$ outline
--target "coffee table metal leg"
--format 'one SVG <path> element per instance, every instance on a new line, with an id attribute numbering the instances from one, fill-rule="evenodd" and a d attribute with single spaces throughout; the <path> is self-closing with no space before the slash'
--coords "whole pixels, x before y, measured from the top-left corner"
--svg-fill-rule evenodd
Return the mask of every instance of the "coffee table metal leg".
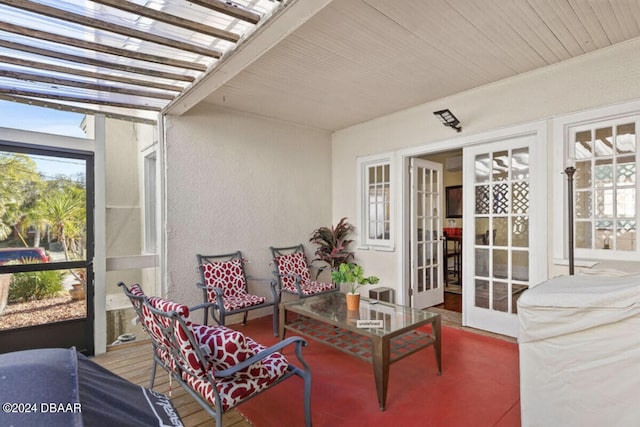
<path id="1" fill-rule="evenodd" d="M 435 319 L 435 320 L 432 326 L 434 335 L 435 335 L 434 350 L 438 371 L 438 375 L 442 375 L 442 370 L 441 347 L 441 337 L 442 339 L 441 330 L 441 317 L 439 314 Z"/>
<path id="2" fill-rule="evenodd" d="M 285 338 L 285 328 L 286 312 L 286 308 L 282 305 L 280 305 L 279 310 L 279 334 L 280 340 L 284 340 Z"/>
<path id="3" fill-rule="evenodd" d="M 390 348 L 390 339 L 375 338 L 372 339 L 373 349 L 373 363 L 374 375 L 378 400 L 381 412 L 385 410 L 387 392 L 389 376 Z"/>

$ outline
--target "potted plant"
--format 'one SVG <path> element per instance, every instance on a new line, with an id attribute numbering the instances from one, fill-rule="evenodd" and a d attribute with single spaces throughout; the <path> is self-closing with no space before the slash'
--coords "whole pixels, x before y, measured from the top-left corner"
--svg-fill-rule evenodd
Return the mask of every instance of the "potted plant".
<path id="1" fill-rule="evenodd" d="M 77 280 L 72 284 L 72 288 L 68 291 L 73 300 L 84 300 L 86 293 L 86 282 L 87 284 L 86 275 L 86 269 L 74 269 L 71 272 L 72 276 Z"/>
<path id="2" fill-rule="evenodd" d="M 316 258 L 312 261 L 323 261 L 330 267 L 332 271 L 336 270 L 340 264 L 349 262 L 354 256 L 353 252 L 347 250 L 348 245 L 354 241 L 347 238 L 354 230 L 354 226 L 347 222 L 347 218 L 345 217 L 340 220 L 336 226 L 326 227 L 320 227 L 313 231 L 309 241 L 319 246 L 315 253 Z"/>
<path id="3" fill-rule="evenodd" d="M 360 295 L 356 292 L 359 287 L 368 284 L 378 284 L 379 278 L 375 276 L 364 277 L 364 272 L 361 266 L 354 263 L 341 263 L 336 270 L 332 271 L 332 278 L 336 284 L 343 283 L 347 285 L 347 310 L 358 310 Z"/>

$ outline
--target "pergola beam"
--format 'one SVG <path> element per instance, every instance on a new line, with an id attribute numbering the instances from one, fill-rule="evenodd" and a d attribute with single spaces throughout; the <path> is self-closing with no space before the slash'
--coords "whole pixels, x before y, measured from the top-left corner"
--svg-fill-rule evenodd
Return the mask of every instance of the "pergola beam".
<path id="1" fill-rule="evenodd" d="M 0 70 L 0 77 L 25 81 L 32 81 L 49 84 L 55 86 L 64 86 L 104 92 L 108 92 L 141 97 L 162 99 L 171 100 L 176 96 L 167 93 L 147 91 L 97 84 L 62 78 L 58 78 L 30 73 L 17 72 Z"/>
<path id="2" fill-rule="evenodd" d="M 4 4 L 10 6 L 49 17 L 59 19 L 65 22 L 72 22 L 77 24 L 118 34 L 128 37 L 136 38 L 180 50 L 190 52 L 209 57 L 218 58 L 222 57 L 222 52 L 189 43 L 179 41 L 156 35 L 152 33 L 134 29 L 93 18 L 84 16 L 71 12 L 45 5 L 32 2 L 28 0 L 0 0 L 0 4 Z"/>
<path id="3" fill-rule="evenodd" d="M 59 44 L 72 46 L 89 50 L 137 60 L 171 66 L 178 68 L 194 70 L 202 72 L 207 70 L 207 67 L 202 64 L 149 54 L 134 52 L 126 49 L 118 48 L 74 38 L 55 34 L 39 30 L 27 28 L 3 22 L 0 22 L 0 30 L 22 35 L 37 40 L 44 40 Z M 6 0 L 0 0 L 1 2 Z"/>
<path id="4" fill-rule="evenodd" d="M 93 2 L 135 14 L 140 16 L 149 18 L 175 26 L 229 41 L 235 43 L 239 40 L 240 36 L 232 32 L 213 27 L 193 21 L 164 13 L 153 9 L 125 1 L 119 0 L 92 0 Z"/>
<path id="5" fill-rule="evenodd" d="M 147 80 L 134 79 L 126 77 L 103 73 L 94 72 L 47 63 L 11 57 L 4 55 L 0 55 L 0 62 L 19 66 L 31 69 L 37 69 L 57 72 L 63 74 L 74 75 L 81 76 L 97 80 L 113 81 L 127 84 L 135 86 L 143 86 L 158 89 L 176 92 L 183 90 L 183 87 L 159 83 Z"/>
<path id="6" fill-rule="evenodd" d="M 217 0 L 190 0 L 190 2 L 211 10 L 228 15 L 233 17 L 256 25 L 260 20 L 262 16 L 233 5 L 229 2 Z"/>
<path id="7" fill-rule="evenodd" d="M 13 95 L 30 98 L 52 99 L 83 104 L 90 104 L 132 109 L 160 112 L 161 108 L 153 106 L 142 104 L 125 103 L 112 101 L 91 99 L 92 98 L 81 98 L 63 95 L 15 89 L 11 88 L 4 88 L 0 87 L 0 94 Z"/>

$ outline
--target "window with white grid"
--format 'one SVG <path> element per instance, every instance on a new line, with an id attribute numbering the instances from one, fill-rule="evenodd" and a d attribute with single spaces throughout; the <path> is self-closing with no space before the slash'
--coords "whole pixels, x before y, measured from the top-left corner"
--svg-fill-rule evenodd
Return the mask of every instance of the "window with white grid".
<path id="1" fill-rule="evenodd" d="M 373 247 L 390 247 L 393 233 L 391 216 L 392 208 L 391 162 L 388 156 L 360 159 L 361 187 L 360 228 L 361 244 Z"/>
<path id="2" fill-rule="evenodd" d="M 567 150 L 571 163 L 575 163 L 574 190 L 575 247 L 580 256 L 596 256 L 603 251 L 630 252 L 638 252 L 637 237 L 638 211 L 637 202 L 638 187 L 637 170 L 638 157 L 637 142 L 637 133 L 640 116 L 606 120 L 570 127 L 568 133 Z"/>

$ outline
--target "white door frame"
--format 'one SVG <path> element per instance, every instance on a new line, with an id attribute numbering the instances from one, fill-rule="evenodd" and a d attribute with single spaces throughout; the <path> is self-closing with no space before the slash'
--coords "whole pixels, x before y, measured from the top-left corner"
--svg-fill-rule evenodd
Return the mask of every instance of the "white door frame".
<path id="1" fill-rule="evenodd" d="M 400 231 L 400 235 L 403 240 L 399 247 L 397 261 L 399 265 L 397 281 L 402 284 L 400 295 L 396 295 L 396 303 L 409 306 L 408 290 L 411 273 L 409 263 L 410 250 L 409 245 L 411 232 L 410 221 L 411 210 L 410 205 L 410 197 L 411 185 L 409 172 L 410 158 L 453 150 L 492 141 L 526 135 L 535 135 L 536 152 L 535 157 L 531 160 L 534 167 L 539 168 L 540 175 L 545 177 L 545 191 L 549 188 L 548 180 L 547 137 L 547 121 L 537 121 L 529 123 L 502 128 L 467 136 L 458 136 L 454 138 L 434 142 L 398 151 L 398 156 L 402 165 L 394 177 L 402 182 L 401 201 L 400 205 L 402 213 L 396 216 L 395 228 Z M 548 239 L 547 196 L 540 199 L 531 200 L 540 206 L 540 211 L 546 213 L 534 220 L 538 221 L 536 227 L 541 231 L 536 236 L 535 244 L 531 244 L 531 250 L 537 251 L 534 259 L 539 260 L 541 267 L 532 269 L 530 276 L 530 284 L 542 282 L 548 278 L 548 262 L 547 255 Z M 468 255 L 463 241 L 463 263 Z M 462 319 L 463 325 L 467 325 L 463 308 Z M 465 219 L 463 217 L 463 228 Z"/>
<path id="2" fill-rule="evenodd" d="M 422 241 L 430 241 L 422 250 L 423 254 L 436 252 L 435 261 L 436 266 L 435 273 L 436 280 L 433 284 L 434 271 L 433 266 L 433 255 L 429 256 L 428 270 L 423 272 L 423 287 L 420 293 L 418 269 L 427 265 L 419 263 L 415 254 L 420 254 L 418 236 L 418 206 L 412 206 L 411 221 L 411 247 L 410 254 L 413 253 L 410 286 L 413 285 L 410 299 L 412 308 L 424 308 L 440 304 L 444 301 L 444 286 L 443 273 L 447 267 L 443 265 L 443 246 L 441 241 L 443 217 L 443 199 L 442 195 L 443 189 L 443 169 L 442 164 L 414 157 L 410 159 L 411 164 L 410 175 L 412 179 L 410 200 L 420 204 L 425 200 L 418 200 L 418 181 L 421 177 L 416 169 L 435 171 L 433 175 L 436 179 L 437 188 L 433 188 L 433 181 L 429 186 L 429 199 L 435 193 L 437 198 L 435 206 L 429 204 L 430 208 L 435 210 L 436 214 L 434 219 L 432 210 L 429 214 L 423 211 L 423 218 L 434 228 L 428 227 L 422 231 L 430 231 L 431 238 L 422 237 Z M 427 193 L 427 188 L 422 188 L 423 194 Z M 435 240 L 433 235 L 432 231 L 436 232 Z M 425 280 L 427 276 L 432 280 Z"/>

